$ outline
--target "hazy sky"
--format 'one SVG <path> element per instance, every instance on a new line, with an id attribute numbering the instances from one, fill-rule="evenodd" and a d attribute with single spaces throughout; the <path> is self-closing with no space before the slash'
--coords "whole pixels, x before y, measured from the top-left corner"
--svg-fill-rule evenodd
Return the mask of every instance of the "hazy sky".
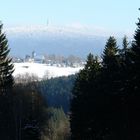
<path id="1" fill-rule="evenodd" d="M 135 23 L 137 22 L 137 18 L 140 17 L 140 11 L 137 10 L 140 6 L 140 0 L 0 0 L 0 21 L 1 19 L 5 26 L 14 25 L 30 25 L 47 24 L 47 20 L 49 20 L 49 24 L 56 25 L 73 25 L 75 24 L 81 26 L 79 25 L 93 26 L 107 29 L 123 31 L 124 30 L 133 31 L 136 27 Z"/>

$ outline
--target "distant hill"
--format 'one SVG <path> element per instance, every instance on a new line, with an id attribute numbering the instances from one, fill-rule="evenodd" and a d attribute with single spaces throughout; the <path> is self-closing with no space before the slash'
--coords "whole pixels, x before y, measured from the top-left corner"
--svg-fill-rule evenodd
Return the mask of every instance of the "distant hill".
<path id="1" fill-rule="evenodd" d="M 96 30 L 90 31 L 89 29 L 85 28 L 81 29 L 64 27 L 46 26 L 29 26 L 25 27 L 15 27 L 6 29 L 6 33 L 9 41 L 9 47 L 11 48 L 11 52 L 10 52 L 12 56 L 25 57 L 26 54 L 31 54 L 32 50 L 39 54 L 54 54 L 66 56 L 70 55 L 74 55 L 85 58 L 90 52 L 100 55 L 104 47 L 106 40 L 108 37 L 107 35 L 105 38 L 104 34 L 99 35 L 98 31 Z"/>

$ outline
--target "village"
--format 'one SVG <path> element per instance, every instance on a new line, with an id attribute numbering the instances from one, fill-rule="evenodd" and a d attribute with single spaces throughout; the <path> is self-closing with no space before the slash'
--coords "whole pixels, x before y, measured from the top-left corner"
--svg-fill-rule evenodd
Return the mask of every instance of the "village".
<path id="1" fill-rule="evenodd" d="M 61 56 L 62 55 L 48 54 L 50 55 L 44 54 L 45 55 L 41 54 L 37 54 L 35 51 L 31 51 L 33 52 L 29 55 L 25 55 L 25 57 L 24 58 L 18 57 L 11 57 L 13 58 L 13 62 L 16 63 L 35 63 L 46 64 L 48 66 L 64 67 L 71 67 L 75 68 L 78 67 L 82 67 L 84 66 L 86 62 L 85 63 L 85 59 L 72 55 L 71 55 L 67 57 Z"/>

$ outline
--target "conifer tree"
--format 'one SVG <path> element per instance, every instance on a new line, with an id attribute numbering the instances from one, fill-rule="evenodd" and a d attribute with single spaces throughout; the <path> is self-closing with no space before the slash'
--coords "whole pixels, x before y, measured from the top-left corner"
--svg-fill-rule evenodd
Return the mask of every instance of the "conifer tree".
<path id="1" fill-rule="evenodd" d="M 130 131 L 129 135 L 130 139 L 134 139 L 135 140 L 140 139 L 140 113 L 139 109 L 140 105 L 140 18 L 138 18 L 137 29 L 136 29 L 132 43 L 131 52 L 129 55 L 131 62 L 128 67 L 129 67 L 127 83 L 127 87 L 125 89 L 128 96 L 127 101 L 127 102 L 129 109 L 128 113 L 129 117 L 129 133 Z"/>
<path id="2" fill-rule="evenodd" d="M 135 74 L 137 73 L 137 78 L 139 78 L 140 76 L 140 18 L 138 18 L 137 28 L 135 32 L 134 39 L 132 43 L 132 56 L 131 54 L 132 59 L 133 71 L 134 69 L 136 73 Z"/>
<path id="3" fill-rule="evenodd" d="M 140 58 L 140 18 L 138 18 L 137 28 L 135 32 L 134 39 L 132 43 L 132 50 L 135 54 L 135 56 L 136 58 L 134 59 Z"/>
<path id="4" fill-rule="evenodd" d="M 112 70 L 116 68 L 115 65 L 116 67 L 116 63 L 117 61 L 116 56 L 118 52 L 118 49 L 116 39 L 112 36 L 110 36 L 106 43 L 102 58 L 103 58 L 103 66 L 105 69 Z"/>
<path id="5" fill-rule="evenodd" d="M 125 35 L 122 42 L 122 49 L 120 51 L 120 56 L 122 60 L 122 61 L 126 61 L 127 54 L 129 49 L 129 43 L 127 39 L 127 36 Z"/>
<path id="6" fill-rule="evenodd" d="M 9 51 L 8 46 L 8 42 L 5 35 L 2 30 L 4 24 L 0 23 L 0 138 L 6 140 L 14 140 L 13 127 L 14 127 L 13 123 L 12 101 L 12 92 L 13 78 L 12 74 L 14 70 L 13 68 L 12 59 L 11 59 L 8 57 L 10 49 Z"/>
<path id="7" fill-rule="evenodd" d="M 13 67 L 14 67 L 12 63 L 12 59 L 11 59 L 8 57 L 10 49 L 8 47 L 8 41 L 5 34 L 2 31 L 3 25 L 4 24 L 0 23 L 0 94 L 5 94 L 4 92 L 8 90 L 12 87 L 13 83 L 13 79 L 12 74 L 14 70 Z"/>
<path id="8" fill-rule="evenodd" d="M 128 87 L 130 88 L 126 90 L 129 92 L 134 93 L 139 93 L 140 89 L 140 18 L 138 18 L 138 23 L 136 23 L 137 27 L 137 29 L 135 31 L 134 37 L 132 43 L 132 47 L 130 48 L 129 59 L 130 59 L 129 61 L 129 65 L 127 67 L 129 68 L 129 72 L 128 70 L 129 73 L 127 82 L 128 81 L 130 82 L 128 83 L 129 85 Z"/>
<path id="9" fill-rule="evenodd" d="M 71 113 L 72 111 L 71 118 L 71 126 L 72 138 L 73 140 L 88 139 L 92 139 L 93 137 L 93 124 L 94 120 L 93 115 L 93 109 L 91 109 L 91 106 L 93 106 L 94 94 L 96 94 L 96 78 L 98 74 L 99 76 L 100 67 L 101 67 L 98 61 L 97 57 L 95 57 L 91 54 L 89 54 L 87 58 L 87 62 L 84 69 L 80 71 L 80 72 L 77 77 L 73 90 L 73 98 L 71 106 Z"/>
<path id="10" fill-rule="evenodd" d="M 124 52 L 126 52 L 128 48 L 129 43 L 128 42 L 126 34 L 123 39 L 123 48 Z"/>

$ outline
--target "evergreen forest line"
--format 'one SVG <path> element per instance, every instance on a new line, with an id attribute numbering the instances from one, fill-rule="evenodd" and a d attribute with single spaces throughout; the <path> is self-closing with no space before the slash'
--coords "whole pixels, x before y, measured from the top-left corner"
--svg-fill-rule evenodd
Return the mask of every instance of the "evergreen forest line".
<path id="1" fill-rule="evenodd" d="M 87 62 L 84 69 L 80 71 L 76 79 L 73 90 L 73 99 L 71 105 L 71 114 L 70 118 L 71 130 L 71 139 L 74 140 L 132 140 L 136 140 L 140 139 L 140 77 L 140 19 L 138 19 L 137 28 L 135 32 L 134 37 L 132 43 L 129 43 L 126 36 L 123 38 L 122 45 L 122 50 L 118 47 L 116 39 L 112 36 L 109 37 L 107 41 L 103 52 L 101 58 L 103 60 L 99 61 L 98 57 L 91 54 L 89 54 L 87 58 Z"/>

